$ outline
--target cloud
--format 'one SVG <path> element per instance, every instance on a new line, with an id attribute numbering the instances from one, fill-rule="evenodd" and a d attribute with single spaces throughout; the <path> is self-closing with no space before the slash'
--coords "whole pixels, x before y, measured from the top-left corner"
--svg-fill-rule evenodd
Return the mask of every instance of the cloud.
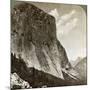
<path id="1" fill-rule="evenodd" d="M 77 11 L 73 10 L 72 11 L 59 17 L 58 19 L 60 20 L 57 21 L 57 25 L 67 23 L 73 16 L 76 12 Z"/>
<path id="2" fill-rule="evenodd" d="M 67 35 L 71 30 L 75 30 L 75 29 L 77 26 L 78 19 L 76 18 L 72 18 L 74 19 L 68 20 L 66 23 L 65 21 L 63 25 L 62 23 L 57 24 L 57 37 L 61 36 L 62 35 Z"/>
<path id="3" fill-rule="evenodd" d="M 72 11 L 66 14 L 61 16 L 61 17 L 58 18 L 58 21 L 56 21 L 57 35 L 57 37 L 64 35 L 67 35 L 71 30 L 75 30 L 73 29 L 77 27 L 78 18 L 77 18 L 73 16 L 77 13 L 75 12 L 77 11 L 73 10 Z"/>
<path id="4" fill-rule="evenodd" d="M 65 21 L 70 19 L 75 13 L 77 11 L 73 10 L 72 11 L 67 14 L 66 14 L 62 16 L 61 15 L 61 19 Z"/>
<path id="5" fill-rule="evenodd" d="M 52 10 L 47 14 L 49 14 L 55 17 L 57 24 L 60 24 L 58 23 L 63 24 L 65 21 L 66 23 L 69 19 L 73 18 L 72 17 L 76 12 L 77 11 L 73 10 L 70 12 L 64 15 L 60 16 L 59 15 L 58 10 L 56 8 Z"/>
<path id="6" fill-rule="evenodd" d="M 55 17 L 56 21 L 58 20 L 59 16 L 59 14 L 56 8 L 55 9 L 50 11 L 51 12 L 47 13 Z"/>
<path id="7" fill-rule="evenodd" d="M 60 16 L 57 9 L 56 8 L 52 10 L 48 13 L 51 15 L 55 17 L 56 21 L 57 35 L 57 37 L 64 35 L 66 35 L 77 26 L 78 18 L 77 18 L 73 16 L 77 13 L 76 12 L 74 9 L 68 13 L 64 14 L 65 15 Z"/>

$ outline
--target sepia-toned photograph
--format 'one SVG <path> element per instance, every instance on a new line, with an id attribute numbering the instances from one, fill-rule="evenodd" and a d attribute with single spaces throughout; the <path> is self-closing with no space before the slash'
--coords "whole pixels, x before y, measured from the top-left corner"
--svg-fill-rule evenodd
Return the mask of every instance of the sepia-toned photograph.
<path id="1" fill-rule="evenodd" d="M 87 85 L 87 5 L 72 4 L 58 3 L 39 2 L 29 1 L 21 1 L 11 0 L 11 66 L 10 85 L 11 90 L 21 89 L 42 88 L 55 87 L 74 86 L 83 85 Z"/>

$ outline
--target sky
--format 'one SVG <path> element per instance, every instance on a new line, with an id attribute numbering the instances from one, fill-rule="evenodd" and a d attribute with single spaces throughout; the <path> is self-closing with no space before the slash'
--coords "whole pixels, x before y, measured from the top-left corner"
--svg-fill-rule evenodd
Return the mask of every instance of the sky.
<path id="1" fill-rule="evenodd" d="M 52 3 L 48 3 L 32 2 L 28 2 L 33 4 L 34 4 L 34 5 L 43 10 L 47 13 L 54 16 L 56 21 L 56 30 L 57 38 L 61 43 L 65 49 L 68 57 L 70 61 L 71 60 L 75 60 L 79 57 L 85 57 L 86 55 L 86 32 L 87 34 L 86 25 L 87 27 L 86 22 L 86 6 L 84 5 L 76 5 L 68 4 Z"/>

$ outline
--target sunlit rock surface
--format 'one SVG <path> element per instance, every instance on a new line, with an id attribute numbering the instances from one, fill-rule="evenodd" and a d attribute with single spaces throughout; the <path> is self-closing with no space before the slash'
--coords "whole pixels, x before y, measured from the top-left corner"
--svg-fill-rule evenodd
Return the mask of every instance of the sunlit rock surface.
<path id="1" fill-rule="evenodd" d="M 31 88 L 28 82 L 25 81 L 20 78 L 17 74 L 18 73 L 15 73 L 11 74 L 11 88 L 15 88 L 19 89 L 24 88 Z"/>

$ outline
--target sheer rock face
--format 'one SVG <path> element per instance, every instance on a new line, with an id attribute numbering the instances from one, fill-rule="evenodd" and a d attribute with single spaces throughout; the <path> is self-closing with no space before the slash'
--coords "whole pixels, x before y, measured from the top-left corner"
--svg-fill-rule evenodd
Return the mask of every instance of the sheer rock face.
<path id="1" fill-rule="evenodd" d="M 17 5 L 13 8 L 11 16 L 11 25 L 12 23 L 11 32 L 11 52 L 15 54 L 16 54 L 17 57 L 21 56 L 25 62 L 28 68 L 29 67 L 33 67 L 39 70 L 41 70 L 45 72 L 53 75 L 60 78 L 64 79 L 61 68 L 67 69 L 66 68 L 70 69 L 71 67 L 71 66 L 68 60 L 65 50 L 58 40 L 57 41 L 56 32 L 55 18 L 52 16 L 46 13 L 40 9 L 31 4 L 26 3 L 22 3 L 22 4 Z"/>

